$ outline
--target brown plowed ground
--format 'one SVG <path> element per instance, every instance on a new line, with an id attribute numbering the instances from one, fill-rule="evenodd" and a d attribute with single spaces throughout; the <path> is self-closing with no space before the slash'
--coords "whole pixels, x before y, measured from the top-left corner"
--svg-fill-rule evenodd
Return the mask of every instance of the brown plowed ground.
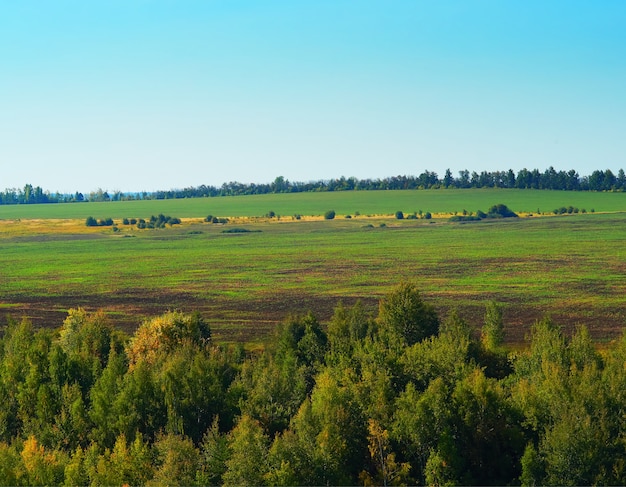
<path id="1" fill-rule="evenodd" d="M 375 317 L 378 307 L 379 297 L 366 296 L 358 298 L 306 295 L 281 292 L 263 299 L 234 300 L 225 297 L 208 300 L 190 294 L 147 291 L 136 289 L 121 295 L 65 295 L 52 297 L 3 296 L 3 301 L 12 305 L 0 309 L 0 323 L 6 323 L 8 318 L 19 319 L 26 317 L 32 321 L 35 327 L 56 328 L 60 327 L 70 308 L 82 307 L 89 311 L 103 310 L 110 317 L 111 323 L 130 334 L 145 320 L 171 310 L 190 312 L 198 311 L 211 325 L 216 340 L 232 342 L 260 342 L 268 338 L 276 325 L 294 314 L 312 313 L 324 324 L 332 317 L 335 306 L 341 301 L 346 306 L 352 306 L 358 299 Z M 614 339 L 621 335 L 625 314 L 607 311 L 569 308 L 550 312 L 518 302 L 503 303 L 507 343 L 520 345 L 525 341 L 532 324 L 548 315 L 569 335 L 579 324 L 585 324 L 594 339 L 604 342 Z M 481 298 L 475 305 L 460 306 L 456 309 L 478 335 L 483 319 L 485 298 Z M 451 308 L 437 305 L 437 296 L 423 296 L 426 301 L 435 305 L 441 320 L 445 319 Z"/>

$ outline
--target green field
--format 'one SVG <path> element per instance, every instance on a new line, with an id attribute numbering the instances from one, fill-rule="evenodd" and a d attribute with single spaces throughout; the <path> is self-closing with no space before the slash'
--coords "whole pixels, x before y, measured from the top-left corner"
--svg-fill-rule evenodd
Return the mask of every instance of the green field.
<path id="1" fill-rule="evenodd" d="M 212 324 L 216 337 L 228 340 L 256 340 L 291 313 L 311 310 L 324 321 L 340 299 L 349 304 L 360 298 L 372 311 L 380 297 L 401 280 L 412 280 L 443 315 L 455 307 L 475 328 L 480 326 L 485 302 L 492 299 L 504 304 L 508 341 L 520 342 L 531 324 L 547 313 L 567 328 L 586 323 L 596 339 L 611 339 L 619 333 L 626 317 L 626 213 L 625 195 L 614 193 L 585 193 L 499 190 L 334 193 L 181 200 L 0 207 L 4 218 L 23 221 L 5 221 L 0 228 L 0 315 L 29 316 L 37 326 L 59 327 L 68 308 L 104 309 L 118 325 L 132 331 L 143 319 L 170 309 L 199 310 Z M 222 230 L 233 227 L 194 222 L 159 230 L 141 230 L 122 226 L 117 234 L 109 228 L 86 228 L 81 221 L 28 224 L 28 219 L 138 216 L 163 213 L 185 218 L 208 214 L 256 216 L 272 210 L 279 214 L 317 214 L 334 207 L 338 214 L 360 212 L 362 216 L 331 221 L 311 220 L 252 221 L 236 225 L 258 232 L 226 235 Z M 597 213 L 452 224 L 443 219 L 399 221 L 388 217 L 366 218 L 364 214 L 392 214 L 396 209 L 438 212 L 484 209 L 501 201 L 518 211 L 574 205 Z"/>
<path id="2" fill-rule="evenodd" d="M 589 211 L 604 212 L 626 211 L 626 193 L 603 193 L 502 189 L 476 189 L 458 190 L 361 191 L 257 195 L 247 196 L 165 200 L 153 200 L 35 205 L 12 205 L 0 206 L 0 219 L 57 219 L 94 217 L 99 218 L 108 217 L 120 219 L 126 217 L 143 217 L 161 213 L 182 217 L 204 217 L 209 214 L 221 216 L 262 216 L 271 211 L 283 216 L 302 215 L 323 215 L 328 209 L 333 209 L 341 216 L 358 212 L 362 215 L 375 214 L 394 214 L 398 209 L 408 214 L 419 211 L 437 213 L 486 210 L 494 204 L 505 203 L 516 212 L 549 213 L 556 208 L 572 206 Z"/>

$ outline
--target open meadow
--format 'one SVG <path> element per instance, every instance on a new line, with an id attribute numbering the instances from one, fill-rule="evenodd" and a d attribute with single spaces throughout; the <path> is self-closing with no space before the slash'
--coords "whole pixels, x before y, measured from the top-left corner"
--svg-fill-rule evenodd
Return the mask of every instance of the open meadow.
<path id="1" fill-rule="evenodd" d="M 115 324 L 132 331 L 145 319 L 171 309 L 202 312 L 220 341 L 258 341 L 289 314 L 312 311 L 324 322 L 340 300 L 349 305 L 359 299 L 373 311 L 380 297 L 401 280 L 414 281 L 426 299 L 438 309 L 442 318 L 454 308 L 475 328 L 480 327 L 486 301 L 502 302 L 508 343 L 520 343 L 534 321 L 548 314 L 568 330 L 585 323 L 596 340 L 610 340 L 620 333 L 626 317 L 626 194 L 519 190 L 429 190 L 290 194 L 174 200 L 7 206 L 0 207 L 0 318 L 29 316 L 36 326 L 59 327 L 69 308 L 103 309 Z M 485 210 L 500 202 L 523 214 L 524 218 L 455 223 L 446 220 L 454 212 Z M 183 224 L 159 229 L 143 229 L 121 224 L 121 218 L 147 218 L 160 213 L 183 219 Z M 117 227 L 85 227 L 85 217 L 114 218 Z M 407 213 L 432 211 L 433 219 L 394 219 L 397 209 Z M 227 225 L 205 223 L 202 219 L 208 214 L 233 218 Z M 571 206 L 587 212 L 553 217 L 552 209 Z M 337 211 L 335 220 L 324 220 L 320 217 L 328 208 Z M 235 227 L 249 232 L 223 233 Z M 272 210 L 281 218 L 262 217 Z"/>

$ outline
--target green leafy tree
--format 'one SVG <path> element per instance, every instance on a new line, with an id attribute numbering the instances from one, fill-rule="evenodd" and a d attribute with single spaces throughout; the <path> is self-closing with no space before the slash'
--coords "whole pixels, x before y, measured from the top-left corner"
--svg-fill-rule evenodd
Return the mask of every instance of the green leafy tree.
<path id="1" fill-rule="evenodd" d="M 331 354 L 347 357 L 351 356 L 354 348 L 366 338 L 373 337 L 376 330 L 376 324 L 372 317 L 367 314 L 361 302 L 357 301 L 352 307 L 346 308 L 341 302 L 335 307 L 333 315 L 327 327 L 327 333 Z"/>
<path id="2" fill-rule="evenodd" d="M 226 470 L 223 476 L 223 486 L 259 486 L 266 485 L 266 475 L 268 471 L 268 456 L 269 440 L 259 423 L 247 415 L 243 415 L 229 436 L 229 442 L 231 453 L 230 457 L 226 462 Z"/>
<path id="3" fill-rule="evenodd" d="M 3 406 L 0 410 L 0 438 L 7 442 L 22 431 L 24 423 L 31 416 L 30 412 L 20 414 L 20 409 L 24 407 L 20 405 L 22 398 L 26 395 L 31 396 L 28 401 L 33 401 L 32 394 L 25 391 L 27 377 L 31 367 L 30 350 L 34 340 L 34 332 L 31 321 L 24 319 L 18 322 L 10 319 L 4 331 L 4 335 L 1 340 L 2 348 L 0 367 L 0 392 L 2 392 Z"/>
<path id="4" fill-rule="evenodd" d="M 295 354 L 286 354 L 279 361 L 273 358 L 271 354 L 265 353 L 256 359 L 247 361 L 243 365 L 240 377 L 240 381 L 243 393 L 240 403 L 241 412 L 257 420 L 263 427 L 264 431 L 272 437 L 278 432 L 284 431 L 306 396 L 307 388 L 305 367 L 298 364 Z"/>
<path id="5" fill-rule="evenodd" d="M 504 337 L 504 328 L 501 308 L 494 301 L 490 301 L 486 305 L 484 320 L 484 324 L 481 331 L 481 343 L 486 350 L 494 352 L 499 350 L 502 345 Z"/>
<path id="6" fill-rule="evenodd" d="M 157 433 L 165 429 L 168 420 L 165 398 L 160 390 L 154 373 L 148 363 L 142 361 L 124 375 L 121 387 L 114 400 L 113 409 L 115 420 L 112 426 L 116 435 L 123 434 L 130 440 L 134 440 L 136 434 L 139 433 L 149 441 L 153 440 Z"/>
<path id="7" fill-rule="evenodd" d="M 196 474 L 199 469 L 200 463 L 200 453 L 195 447 L 191 439 L 183 436 L 172 434 L 167 434 L 158 437 L 154 445 L 154 449 L 156 453 L 154 477 L 145 484 L 149 486 L 174 485 L 182 485 L 187 486 L 195 484 Z"/>
<path id="8" fill-rule="evenodd" d="M 328 349 L 328 338 L 316 317 L 310 313 L 303 316 L 293 316 L 289 318 L 277 328 L 275 341 L 271 348 L 275 359 L 279 364 L 284 360 L 291 360 L 291 354 L 296 357 L 298 367 L 303 366 L 307 385 L 307 392 L 311 390 L 315 373 L 323 363 Z"/>
<path id="9" fill-rule="evenodd" d="M 439 320 L 433 307 L 423 301 L 420 294 L 414 284 L 404 282 L 395 288 L 380 301 L 378 319 L 382 333 L 388 333 L 392 340 L 397 340 L 406 345 L 411 345 L 439 332 Z"/>
<path id="10" fill-rule="evenodd" d="M 212 353 L 204 348 L 187 342 L 168 355 L 156 370 L 156 385 L 163 397 L 167 410 L 167 420 L 166 431 L 173 434 L 185 435 L 198 444 L 216 416 L 222 414 L 226 415 L 226 392 L 222 374 L 228 374 L 222 368 L 219 358 L 215 358 Z"/>
<path id="11" fill-rule="evenodd" d="M 196 476 L 198 485 L 223 485 L 223 476 L 227 469 L 226 462 L 230 456 L 229 443 L 228 437 L 220 432 L 219 427 L 219 418 L 215 417 L 211 426 L 205 433 L 200 449 L 200 467 Z"/>
<path id="12" fill-rule="evenodd" d="M 88 413 L 93 425 L 90 435 L 92 439 L 101 446 L 111 448 L 119 431 L 116 427 L 119 419 L 116 407 L 116 401 L 124 385 L 124 377 L 128 368 L 125 356 L 112 350 L 106 366 L 103 372 L 89 392 L 90 406 Z"/>

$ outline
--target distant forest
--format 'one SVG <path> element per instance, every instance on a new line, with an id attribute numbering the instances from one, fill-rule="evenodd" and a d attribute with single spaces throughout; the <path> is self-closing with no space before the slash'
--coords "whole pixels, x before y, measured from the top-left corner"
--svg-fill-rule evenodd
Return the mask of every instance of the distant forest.
<path id="1" fill-rule="evenodd" d="M 99 189 L 88 194 L 77 192 L 73 194 L 52 193 L 26 183 L 23 189 L 15 188 L 8 188 L 0 194 L 0 205 L 29 204 L 146 199 L 168 199 L 286 193 L 333 191 L 430 189 L 449 188 L 504 188 L 582 191 L 626 191 L 626 175 L 623 169 L 619 169 L 617 176 L 610 170 L 594 170 L 590 176 L 580 176 L 576 170 L 558 171 L 551 167 L 545 171 L 522 169 L 516 175 L 513 170 L 477 173 L 466 170 L 459 171 L 458 177 L 454 177 L 448 168 L 441 179 L 437 173 L 426 170 L 418 176 L 396 176 L 380 179 L 358 179 L 354 177 L 306 182 L 292 182 L 281 176 L 275 178 L 274 182 L 261 184 L 232 182 L 224 183 L 220 187 L 203 185 L 181 189 L 160 190 L 153 192 L 125 193 L 119 191 L 111 192 Z"/>

